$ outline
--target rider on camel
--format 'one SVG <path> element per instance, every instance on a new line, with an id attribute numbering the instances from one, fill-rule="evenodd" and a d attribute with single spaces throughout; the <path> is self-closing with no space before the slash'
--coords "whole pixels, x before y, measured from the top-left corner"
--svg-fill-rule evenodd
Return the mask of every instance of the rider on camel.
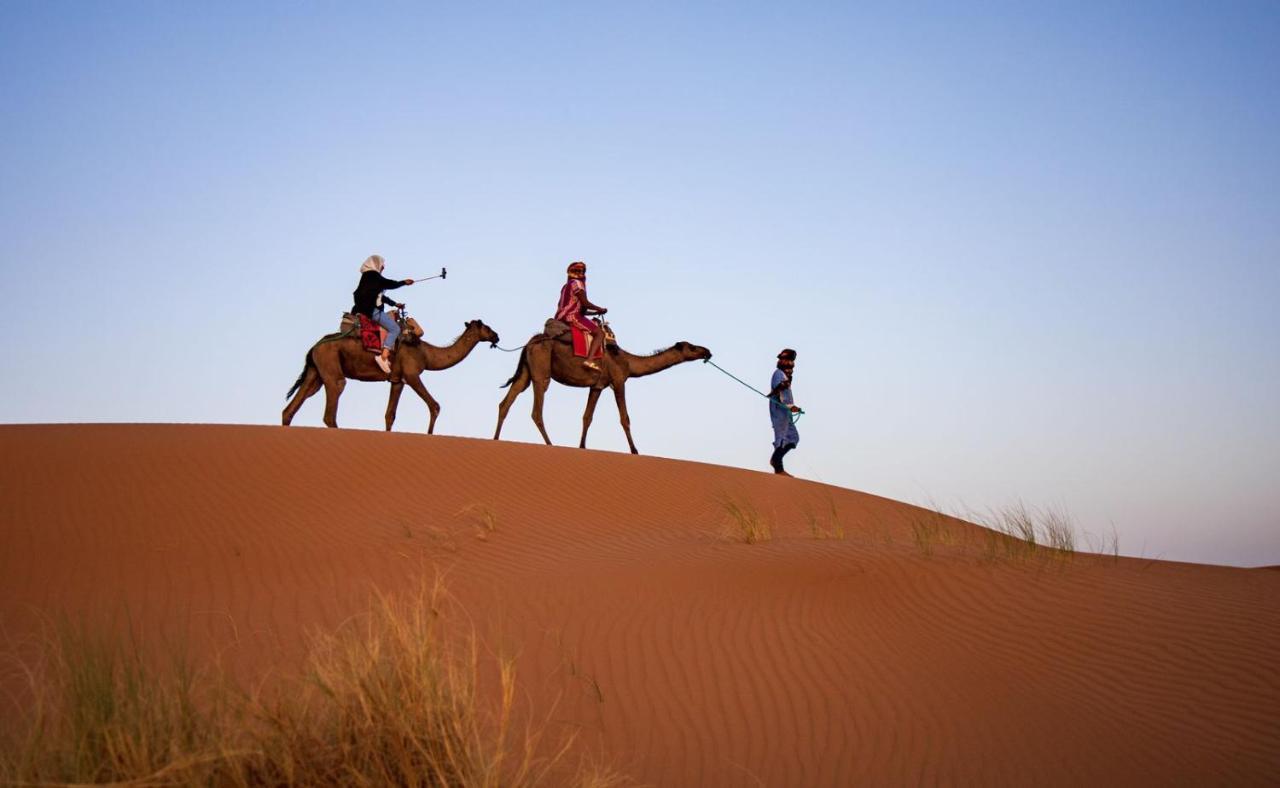
<path id="1" fill-rule="evenodd" d="M 385 263 L 384 258 L 379 255 L 370 255 L 360 267 L 361 276 L 358 286 L 353 293 L 354 303 L 351 312 L 358 315 L 365 315 L 387 331 L 380 356 L 375 356 L 375 361 L 383 372 L 389 375 L 391 371 L 390 355 L 400 332 L 399 324 L 382 309 L 382 291 L 413 284 L 413 279 L 391 280 L 382 275 Z M 398 306 L 395 302 L 387 299 L 388 303 Z"/>
<path id="2" fill-rule="evenodd" d="M 568 278 L 560 293 L 555 319 L 582 331 L 585 339 L 586 347 L 584 366 L 597 372 L 601 369 L 592 359 L 592 349 L 597 342 L 603 350 L 604 337 L 600 326 L 586 315 L 590 314 L 603 315 L 609 310 L 588 301 L 586 289 L 586 263 L 577 260 L 567 267 Z"/>

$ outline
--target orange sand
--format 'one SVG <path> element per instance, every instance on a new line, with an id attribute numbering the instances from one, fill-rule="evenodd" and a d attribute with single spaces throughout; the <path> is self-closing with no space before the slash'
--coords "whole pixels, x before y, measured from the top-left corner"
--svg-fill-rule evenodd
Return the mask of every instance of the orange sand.
<path id="1" fill-rule="evenodd" d="M 1072 562 L 985 560 L 979 527 L 952 521 L 950 543 L 919 550 L 910 525 L 921 509 L 862 493 L 748 471 L 672 460 L 471 439 L 296 428 L 176 425 L 0 426 L 0 626 L 10 639 L 30 634 L 41 616 L 67 612 L 131 623 L 151 642 L 181 640 L 218 655 L 241 671 L 264 671 L 296 657 L 309 627 L 330 627 L 367 607 L 368 589 L 406 590 L 435 568 L 447 571 L 449 587 L 490 644 L 519 653 L 520 682 L 535 704 L 558 699 L 553 724 L 574 731 L 637 782 L 659 785 L 1042 784 L 1272 784 L 1280 770 L 1280 572 L 1079 555 Z M 775 540 L 750 546 L 722 539 L 723 493 L 750 501 L 775 522 Z M 833 501 L 847 534 L 844 539 L 814 539 L 805 520 L 805 508 L 824 514 Z M 484 535 L 459 511 L 471 505 L 490 507 L 498 529 Z M 382 457 L 387 484 L 358 472 L 357 457 Z"/>

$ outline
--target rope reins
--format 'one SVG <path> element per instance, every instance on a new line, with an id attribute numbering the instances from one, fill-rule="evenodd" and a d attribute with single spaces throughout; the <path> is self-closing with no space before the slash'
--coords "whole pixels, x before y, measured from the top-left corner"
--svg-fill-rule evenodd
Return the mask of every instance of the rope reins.
<path id="1" fill-rule="evenodd" d="M 767 394 L 756 389 L 752 386 L 723 368 L 709 359 L 705 359 L 704 363 L 709 364 L 727 376 L 736 381 L 748 389 L 774 403 L 788 409 L 789 417 L 792 424 L 796 424 L 805 413 L 802 408 L 795 413 L 790 413 L 790 405 L 782 402 L 781 398 L 772 398 Z"/>
<path id="2" fill-rule="evenodd" d="M 507 353 L 520 351 L 527 347 L 534 340 L 530 340 L 530 342 L 527 342 L 523 345 L 518 346 L 511 348 L 504 348 L 498 345 L 493 345 L 493 347 L 503 352 L 507 352 Z"/>

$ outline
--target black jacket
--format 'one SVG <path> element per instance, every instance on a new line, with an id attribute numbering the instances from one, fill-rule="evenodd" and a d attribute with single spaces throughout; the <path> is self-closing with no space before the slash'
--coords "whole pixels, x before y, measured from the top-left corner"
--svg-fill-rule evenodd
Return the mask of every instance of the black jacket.
<path id="1" fill-rule="evenodd" d="M 363 273 L 356 289 L 353 293 L 354 303 L 351 312 L 355 314 L 362 314 L 372 317 L 372 313 L 376 308 L 377 297 L 384 290 L 395 289 L 403 286 L 404 282 L 386 278 L 376 271 L 369 270 Z"/>

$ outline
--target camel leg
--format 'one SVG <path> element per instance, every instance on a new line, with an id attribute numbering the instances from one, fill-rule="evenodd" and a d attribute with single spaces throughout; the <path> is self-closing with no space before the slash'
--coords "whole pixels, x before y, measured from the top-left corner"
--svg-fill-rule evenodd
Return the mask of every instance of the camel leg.
<path id="1" fill-rule="evenodd" d="M 495 440 L 499 439 L 501 430 L 509 409 L 516 399 L 529 385 L 531 379 L 527 367 L 522 366 L 499 406 L 498 420 L 494 436 Z"/>
<path id="2" fill-rule="evenodd" d="M 586 438 L 588 430 L 592 422 L 594 411 L 603 389 L 591 388 L 589 391 L 588 401 L 583 416 L 583 427 L 580 444 L 580 448 L 586 449 Z"/>
<path id="3" fill-rule="evenodd" d="M 392 384 L 385 416 L 385 425 L 386 431 L 391 431 L 396 415 L 399 401 L 403 388 L 403 381 Z"/>
<path id="4" fill-rule="evenodd" d="M 429 425 L 427 434 L 433 434 L 434 426 L 438 417 L 441 407 L 437 401 L 431 396 L 418 375 L 405 376 L 404 380 L 418 395 L 427 405 L 429 412 Z"/>
<path id="5" fill-rule="evenodd" d="M 630 421 L 625 399 L 625 389 L 621 386 L 615 386 L 613 390 L 619 413 L 620 421 L 624 430 L 632 454 L 637 454 L 639 453 L 633 441 L 630 429 Z"/>
<path id="6" fill-rule="evenodd" d="M 337 428 L 336 416 L 338 403 L 339 398 L 346 385 L 346 381 L 345 377 L 339 377 L 331 381 L 325 381 L 324 385 L 326 393 L 326 404 L 324 418 L 324 422 L 327 427 L 333 428 Z"/>
<path id="7" fill-rule="evenodd" d="M 305 401 L 319 391 L 322 385 L 319 374 L 315 367 L 309 367 L 302 383 L 298 391 L 282 413 L 282 426 L 289 426 L 297 412 Z"/>
<path id="8" fill-rule="evenodd" d="M 545 393 L 549 385 L 549 380 L 539 381 L 533 381 L 533 391 L 534 399 L 532 413 L 532 417 L 534 422 L 542 436 L 546 445 L 552 445 L 543 422 L 543 405 Z"/>

